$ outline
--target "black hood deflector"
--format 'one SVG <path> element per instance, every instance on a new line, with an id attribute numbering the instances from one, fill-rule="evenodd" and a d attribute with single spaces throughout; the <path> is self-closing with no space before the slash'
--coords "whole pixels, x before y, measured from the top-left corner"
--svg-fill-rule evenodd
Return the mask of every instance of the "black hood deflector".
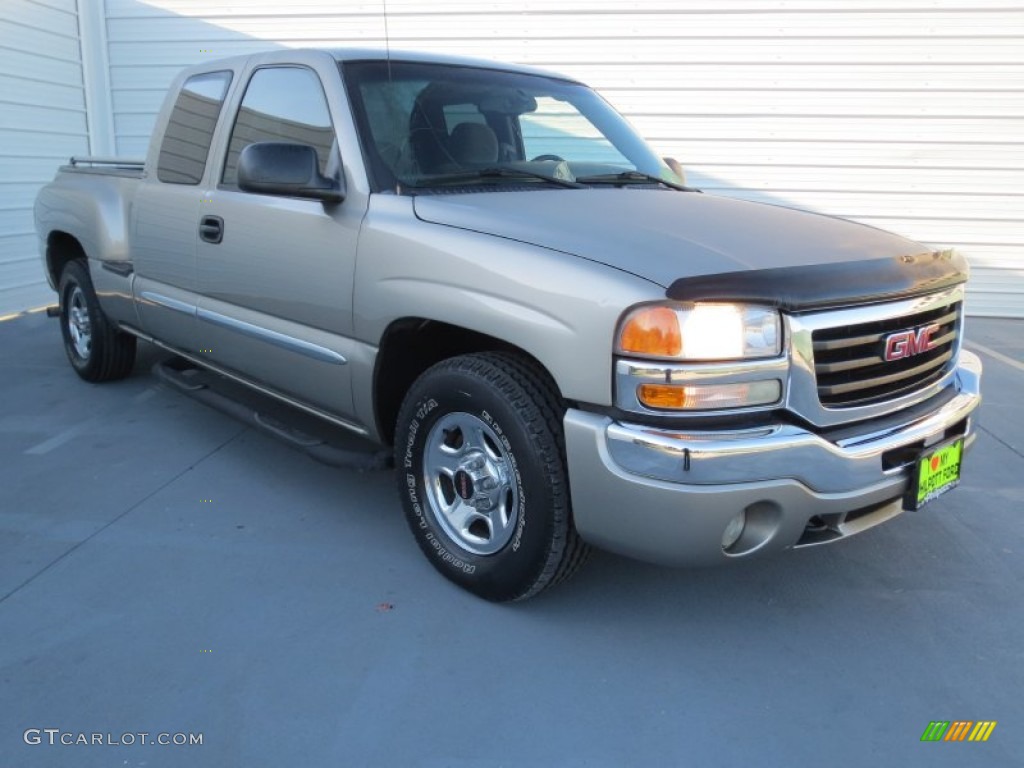
<path id="1" fill-rule="evenodd" d="M 910 298 L 952 287 L 967 280 L 969 268 L 965 259 L 954 251 L 947 250 L 911 256 L 758 270 L 746 270 L 678 279 L 668 287 L 666 294 L 669 299 L 687 302 L 729 301 L 763 304 L 791 312 Z"/>

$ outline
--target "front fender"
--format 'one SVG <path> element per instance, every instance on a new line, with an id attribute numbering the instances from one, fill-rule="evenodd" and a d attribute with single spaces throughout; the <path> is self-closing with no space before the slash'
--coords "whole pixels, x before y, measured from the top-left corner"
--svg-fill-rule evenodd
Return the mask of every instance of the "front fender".
<path id="1" fill-rule="evenodd" d="M 409 198 L 376 195 L 360 235 L 354 303 L 356 336 L 370 344 L 377 344 L 392 321 L 411 316 L 443 322 L 501 339 L 531 354 L 551 373 L 566 399 L 606 406 L 612 403 L 612 358 L 614 333 L 621 313 L 633 304 L 663 297 L 663 288 L 631 274 L 575 256 L 508 239 L 416 220 Z"/>

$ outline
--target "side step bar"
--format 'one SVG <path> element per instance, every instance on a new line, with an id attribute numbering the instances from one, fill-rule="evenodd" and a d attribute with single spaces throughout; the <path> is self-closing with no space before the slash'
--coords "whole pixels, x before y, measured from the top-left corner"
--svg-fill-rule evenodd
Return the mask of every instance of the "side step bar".
<path id="1" fill-rule="evenodd" d="M 360 471 L 375 471 L 390 468 L 393 464 L 393 458 L 390 452 L 385 450 L 374 450 L 368 445 L 368 451 L 339 447 L 322 438 L 307 433 L 273 416 L 231 398 L 210 386 L 210 376 L 216 376 L 182 358 L 172 358 L 155 364 L 153 370 L 159 380 L 188 396 L 233 418 L 285 442 L 307 454 L 314 459 L 329 466 Z"/>

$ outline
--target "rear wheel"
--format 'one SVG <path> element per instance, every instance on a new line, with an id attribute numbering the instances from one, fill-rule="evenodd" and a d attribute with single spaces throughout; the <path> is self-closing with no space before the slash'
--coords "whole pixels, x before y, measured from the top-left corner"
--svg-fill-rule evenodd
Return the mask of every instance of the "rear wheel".
<path id="1" fill-rule="evenodd" d="M 437 570 L 454 582 L 489 601 L 526 599 L 570 576 L 583 564 L 589 551 L 572 525 L 561 422 L 563 411 L 557 394 L 542 371 L 524 358 L 506 354 L 488 353 L 455 357 L 431 367 L 411 386 L 397 419 L 395 456 L 398 482 L 408 522 L 422 550 Z"/>
<path id="2" fill-rule="evenodd" d="M 136 338 L 117 330 L 105 315 L 99 305 L 86 264 L 83 260 L 78 259 L 68 262 L 63 271 L 59 287 L 61 327 L 66 355 L 77 374 L 86 381 L 99 382 L 123 378 L 131 372 L 134 364 L 136 348 Z"/>

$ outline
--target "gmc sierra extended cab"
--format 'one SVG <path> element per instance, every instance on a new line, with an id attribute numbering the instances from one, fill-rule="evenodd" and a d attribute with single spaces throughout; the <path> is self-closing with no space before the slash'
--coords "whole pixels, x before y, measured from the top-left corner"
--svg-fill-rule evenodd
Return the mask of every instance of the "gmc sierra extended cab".
<path id="1" fill-rule="evenodd" d="M 963 456 L 975 438 L 972 415 L 980 401 L 978 358 L 962 348 L 966 264 L 962 257 L 881 230 L 819 214 L 719 197 L 691 189 L 596 92 L 569 78 L 524 67 L 419 54 L 354 50 L 287 51 L 212 61 L 180 73 L 165 101 L 145 161 L 75 157 L 39 195 L 34 211 L 45 270 L 59 297 L 61 328 L 69 362 L 81 377 L 94 383 L 129 375 L 138 338 L 392 448 L 398 489 L 412 533 L 429 560 L 447 578 L 495 602 L 529 597 L 575 572 L 592 546 L 663 564 L 714 564 L 836 541 L 927 503 L 959 482 Z"/>

